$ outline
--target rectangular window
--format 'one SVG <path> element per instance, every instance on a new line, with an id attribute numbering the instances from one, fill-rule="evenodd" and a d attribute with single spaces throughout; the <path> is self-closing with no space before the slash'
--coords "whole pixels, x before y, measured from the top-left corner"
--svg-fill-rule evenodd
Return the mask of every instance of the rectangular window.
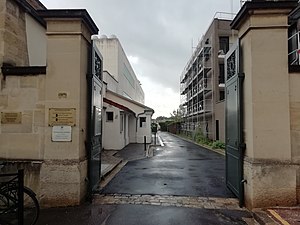
<path id="1" fill-rule="evenodd" d="M 113 118 L 114 116 L 113 112 L 106 112 L 106 121 L 109 122 L 113 122 Z"/>
<path id="2" fill-rule="evenodd" d="M 224 64 L 219 64 L 219 84 L 224 84 L 225 82 L 225 77 Z"/>
<path id="3" fill-rule="evenodd" d="M 146 117 L 140 117 L 140 124 L 139 122 L 140 126 L 138 127 L 146 127 Z"/>
<path id="4" fill-rule="evenodd" d="M 219 50 L 222 50 L 224 53 L 225 54 L 228 52 L 229 48 L 229 37 L 227 36 L 222 36 L 224 37 L 219 37 L 219 43 L 220 47 L 219 45 Z"/>

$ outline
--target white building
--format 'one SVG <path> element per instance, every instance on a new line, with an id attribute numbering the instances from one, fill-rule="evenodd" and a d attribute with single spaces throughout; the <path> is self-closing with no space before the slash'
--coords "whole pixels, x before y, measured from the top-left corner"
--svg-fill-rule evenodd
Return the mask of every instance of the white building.
<path id="1" fill-rule="evenodd" d="M 122 47 L 117 37 L 113 35 L 109 38 L 103 34 L 99 39 L 96 38 L 95 43 L 100 50 L 103 57 L 103 75 L 104 86 L 103 100 L 104 104 L 103 117 L 103 148 L 117 150 L 121 149 L 130 143 L 144 143 L 144 137 L 146 137 L 147 144 L 151 142 L 151 117 L 154 112 L 154 110 L 144 105 L 144 94 L 141 85 L 134 72 Z"/>

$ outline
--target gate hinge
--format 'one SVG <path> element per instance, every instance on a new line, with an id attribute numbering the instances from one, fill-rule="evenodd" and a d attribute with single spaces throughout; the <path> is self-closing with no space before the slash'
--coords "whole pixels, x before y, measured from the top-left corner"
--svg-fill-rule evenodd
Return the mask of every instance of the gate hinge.
<path id="1" fill-rule="evenodd" d="M 241 184 L 242 184 L 246 183 L 247 185 L 247 181 L 248 180 L 245 179 L 241 180 Z"/>
<path id="2" fill-rule="evenodd" d="M 245 77 L 245 73 L 241 72 L 242 73 L 238 73 L 238 77 L 243 80 Z"/>
<path id="3" fill-rule="evenodd" d="M 244 143 L 240 143 L 239 146 L 240 149 L 244 151 L 246 148 L 246 144 Z"/>
<path id="4" fill-rule="evenodd" d="M 86 78 L 88 79 L 92 79 L 93 78 L 93 74 L 88 74 L 90 73 L 86 74 Z"/>

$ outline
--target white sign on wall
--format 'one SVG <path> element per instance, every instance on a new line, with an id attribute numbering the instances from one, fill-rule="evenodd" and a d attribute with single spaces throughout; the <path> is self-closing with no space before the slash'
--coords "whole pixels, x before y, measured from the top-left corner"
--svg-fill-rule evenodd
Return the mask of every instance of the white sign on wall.
<path id="1" fill-rule="evenodd" d="M 70 126 L 53 126 L 52 129 L 52 141 L 57 142 L 71 142 L 72 140 L 72 127 Z"/>

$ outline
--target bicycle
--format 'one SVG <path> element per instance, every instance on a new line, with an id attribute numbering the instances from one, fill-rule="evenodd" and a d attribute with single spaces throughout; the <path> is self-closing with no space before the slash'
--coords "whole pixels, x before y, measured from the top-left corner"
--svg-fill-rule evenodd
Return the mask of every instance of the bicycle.
<path id="1" fill-rule="evenodd" d="M 37 222 L 39 215 L 40 209 L 38 201 L 34 192 L 30 188 L 23 186 L 23 170 L 18 170 L 18 173 L 0 174 L 0 178 L 2 178 L 2 181 L 0 181 L 0 225 L 33 225 Z M 0 163 L 1 166 L 3 167 L 5 163 Z"/>

